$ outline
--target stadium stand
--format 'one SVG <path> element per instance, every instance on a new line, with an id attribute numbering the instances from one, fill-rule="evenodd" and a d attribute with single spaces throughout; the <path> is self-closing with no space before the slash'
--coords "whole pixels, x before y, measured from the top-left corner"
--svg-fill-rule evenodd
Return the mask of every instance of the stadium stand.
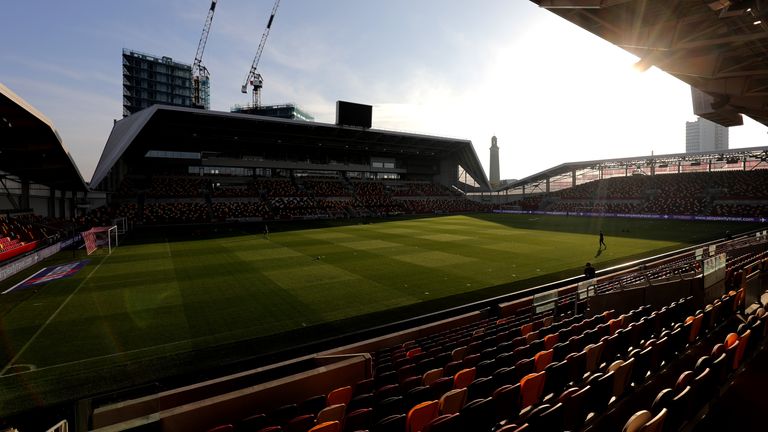
<path id="1" fill-rule="evenodd" d="M 409 214 L 442 214 L 491 211 L 495 206 L 456 195 L 441 185 L 432 183 L 379 180 L 360 181 L 317 179 L 246 179 L 236 184 L 223 184 L 215 177 L 161 176 L 139 182 L 135 176 L 125 178 L 119 187 L 118 202 L 126 208 L 118 212 L 148 224 L 169 223 L 194 223 L 242 219 L 281 220 L 312 218 L 339 218 Z M 528 211 L 704 216 L 739 217 L 765 217 L 768 211 L 767 170 L 749 171 L 708 172 L 610 178 L 590 182 L 556 192 L 525 197 L 500 206 Z M 143 208 L 138 219 L 131 210 L 134 206 Z M 181 207 L 194 209 L 189 213 L 179 212 Z M 145 190 L 135 185 L 147 184 Z"/>
<path id="2" fill-rule="evenodd" d="M 421 182 L 397 182 L 384 180 L 355 181 L 304 179 L 295 182 L 290 179 L 246 179 L 236 184 L 222 184 L 216 177 L 162 176 L 139 181 L 136 176 L 125 178 L 119 187 L 116 200 L 119 208 L 118 212 L 102 209 L 96 210 L 128 217 L 137 222 L 149 224 L 200 223 L 234 220 L 336 219 L 340 218 L 410 214 L 442 214 L 491 211 L 492 206 L 454 195 L 445 186 Z M 144 190 L 138 185 L 148 185 Z M 140 207 L 139 217 L 135 211 Z"/>
<path id="3" fill-rule="evenodd" d="M 487 306 L 466 305 L 458 312 L 392 325 L 396 332 L 379 334 L 342 346 L 182 387 L 155 387 L 135 399 L 112 395 L 93 397 L 88 428 L 104 431 L 126 428 L 178 430 L 335 431 L 372 431 L 613 430 L 619 425 L 646 430 L 690 428 L 720 397 L 716 391 L 729 386 L 764 346 L 766 331 L 765 305 L 750 307 L 760 299 L 768 257 L 764 237 L 745 237 L 717 244 L 705 251 L 724 258 L 721 281 L 705 286 L 708 265 L 692 250 L 611 274 L 602 274 L 595 283 L 566 281 L 553 290 L 546 286 L 488 301 Z M 491 204 L 471 200 L 436 172 L 420 173 L 419 165 L 411 172 L 397 172 L 400 178 L 368 178 L 328 168 L 327 176 L 314 176 L 318 164 L 288 159 L 277 164 L 306 164 L 293 171 L 276 167 L 268 178 L 258 165 L 246 173 L 229 174 L 196 165 L 197 171 L 164 169 L 163 161 L 143 167 L 154 141 L 127 142 L 118 125 L 109 150 L 127 150 L 130 144 L 137 147 L 120 161 L 113 159 L 100 164 L 94 186 L 116 191 L 108 206 L 96 207 L 80 219 L 81 225 L 97 225 L 120 215 L 148 225 L 197 224 L 238 220 L 284 220 L 490 211 Z M 605 178 L 547 194 L 526 197 L 512 204 L 527 210 L 578 211 L 712 215 L 761 214 L 768 198 L 764 171 L 728 171 Z M 398 137 L 424 145 L 437 143 L 451 148 L 430 162 L 449 161 L 452 168 L 478 162 L 469 157 L 467 143 L 426 137 Z M 0 245 L 14 245 L 48 235 L 16 219 L 9 223 Z M 180 130 L 187 131 L 189 110 L 156 107 L 123 122 L 136 125 L 157 115 L 182 118 Z M 231 117 L 245 125 L 263 121 L 263 128 L 285 127 L 268 121 Z M 248 160 L 235 145 L 226 149 L 241 164 Z M 200 121 L 216 127 L 215 114 L 200 114 Z M 370 132 L 335 130 L 316 134 L 354 133 L 356 137 Z M 118 162 L 126 162 L 134 171 L 119 173 Z M 369 161 L 380 153 L 354 159 Z M 463 159 L 449 156 L 464 151 Z M 485 181 L 474 166 L 480 184 Z"/>
<path id="4" fill-rule="evenodd" d="M 637 175 L 596 180 L 559 191 L 516 200 L 507 206 L 517 206 L 523 210 L 534 210 L 558 212 L 576 212 L 713 216 L 741 216 L 764 217 L 768 207 L 765 186 L 768 175 L 768 170 L 760 169 L 752 171 L 725 171 L 654 175 Z"/>
<path id="5" fill-rule="evenodd" d="M 743 238 L 715 245 L 714 253 L 726 255 L 722 295 L 695 294 L 692 280 L 704 271 L 693 251 L 646 266 L 600 278 L 586 299 L 576 286 L 559 288 L 545 308 L 532 297 L 520 297 L 463 321 L 450 320 L 431 330 L 407 329 L 396 343 L 368 342 L 369 350 L 331 350 L 327 358 L 344 357 L 349 363 L 327 360 L 316 368 L 307 366 L 303 378 L 283 372 L 265 376 L 295 388 L 284 392 L 265 381 L 253 381 L 265 386 L 254 403 L 229 405 L 255 389 L 222 386 L 209 395 L 201 389 L 195 398 L 167 396 L 181 404 L 142 418 L 141 422 L 160 422 L 164 429 L 282 431 L 335 430 L 345 431 L 424 430 L 431 431 L 554 430 L 608 430 L 610 425 L 629 423 L 630 427 L 691 427 L 700 412 L 719 400 L 713 389 L 728 385 L 763 345 L 766 319 L 746 314 L 746 277 L 765 267 L 767 256 L 764 242 Z M 113 205 L 92 210 L 89 222 L 94 224 L 121 215 L 146 224 L 205 223 L 240 219 L 273 220 L 489 211 L 492 206 L 467 199 L 438 184 L 409 181 L 289 178 L 229 178 L 229 183 L 216 176 L 165 175 L 153 177 L 129 176 L 121 182 Z M 528 197 L 518 202 L 519 207 L 566 211 L 650 212 L 703 214 L 727 199 L 758 203 L 763 191 L 741 183 L 753 181 L 762 173 L 671 174 L 660 180 L 640 176 L 599 180 L 545 196 Z M 107 430 L 126 421 L 137 422 L 123 411 L 135 406 L 133 401 L 122 401 L 116 406 L 107 404 L 94 412 L 94 428 Z M 663 395 L 656 407 L 650 396 Z"/>
<path id="6" fill-rule="evenodd" d="M 50 244 L 60 238 L 65 228 L 60 225 L 57 221 L 30 214 L 25 214 L 12 217 L 0 217 L 0 262 L 8 261 L 21 255 Z"/>

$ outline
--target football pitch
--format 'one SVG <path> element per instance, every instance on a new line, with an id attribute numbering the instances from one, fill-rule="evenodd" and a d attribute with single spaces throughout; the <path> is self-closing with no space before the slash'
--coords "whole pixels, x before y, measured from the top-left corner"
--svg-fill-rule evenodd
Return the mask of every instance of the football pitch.
<path id="1" fill-rule="evenodd" d="M 1 334 L 0 367 L 0 416 L 40 405 L 123 388 L 257 356 L 288 347 L 495 296 L 580 274 L 586 262 L 591 262 L 599 269 L 664 252 L 756 227 L 748 224 L 504 215 L 477 215 L 419 218 L 285 230 L 286 225 L 270 225 L 269 239 L 262 234 L 262 225 L 218 233 L 132 234 L 111 255 L 94 254 L 86 266 L 71 277 L 24 289 L 16 288 L 0 297 Z M 82 253 L 65 252 L 0 284 L 0 291 L 8 290 L 43 267 L 86 259 Z M 605 231 L 607 248 L 599 252 L 597 232 Z"/>

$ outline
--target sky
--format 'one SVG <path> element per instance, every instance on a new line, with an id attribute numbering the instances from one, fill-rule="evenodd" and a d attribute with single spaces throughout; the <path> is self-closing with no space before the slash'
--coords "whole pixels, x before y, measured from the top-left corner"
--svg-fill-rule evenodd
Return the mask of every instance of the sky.
<path id="1" fill-rule="evenodd" d="M 327 124 L 334 122 L 337 99 L 373 105 L 373 128 L 470 139 L 487 173 L 491 135 L 499 138 L 501 179 L 523 178 L 564 162 L 685 152 L 685 122 L 694 120 L 689 86 L 654 68 L 642 73 L 631 68 L 637 58 L 526 0 L 468 2 L 456 0 L 282 0 L 258 68 L 264 79 L 262 104 L 294 103 Z M 52 120 L 86 181 L 90 180 L 115 119 L 122 118 L 121 51 L 127 48 L 192 64 L 210 0 L 134 0 L 127 2 L 103 0 L 27 0 L 4 9 L 0 37 L 0 81 Z M 211 109 L 222 111 L 250 102 L 251 96 L 240 92 L 273 5 L 273 0 L 219 0 L 203 60 L 211 75 Z M 730 148 L 766 146 L 767 128 L 745 117 L 745 126 L 730 128 Z"/>

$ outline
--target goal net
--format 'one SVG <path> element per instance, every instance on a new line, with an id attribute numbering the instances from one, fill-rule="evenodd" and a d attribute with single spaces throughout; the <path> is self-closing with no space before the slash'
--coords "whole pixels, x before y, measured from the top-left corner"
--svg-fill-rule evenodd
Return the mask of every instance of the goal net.
<path id="1" fill-rule="evenodd" d="M 111 255 L 112 250 L 118 246 L 118 228 L 116 225 L 109 227 L 94 227 L 87 231 L 81 233 L 84 241 L 87 253 L 89 255 L 99 249 L 104 249 Z"/>
<path id="2" fill-rule="evenodd" d="M 117 228 L 117 232 L 120 236 L 121 235 L 125 234 L 128 230 L 128 225 L 127 218 L 125 217 L 120 217 L 112 220 L 112 225 L 116 226 Z"/>

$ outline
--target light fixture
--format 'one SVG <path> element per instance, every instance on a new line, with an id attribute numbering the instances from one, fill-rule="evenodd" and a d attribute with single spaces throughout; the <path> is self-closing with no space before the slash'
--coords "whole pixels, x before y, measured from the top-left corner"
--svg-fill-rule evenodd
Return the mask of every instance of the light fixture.
<path id="1" fill-rule="evenodd" d="M 633 68 L 638 72 L 644 72 L 648 70 L 653 64 L 650 58 L 645 58 L 638 60 L 634 65 L 633 63 Z"/>

